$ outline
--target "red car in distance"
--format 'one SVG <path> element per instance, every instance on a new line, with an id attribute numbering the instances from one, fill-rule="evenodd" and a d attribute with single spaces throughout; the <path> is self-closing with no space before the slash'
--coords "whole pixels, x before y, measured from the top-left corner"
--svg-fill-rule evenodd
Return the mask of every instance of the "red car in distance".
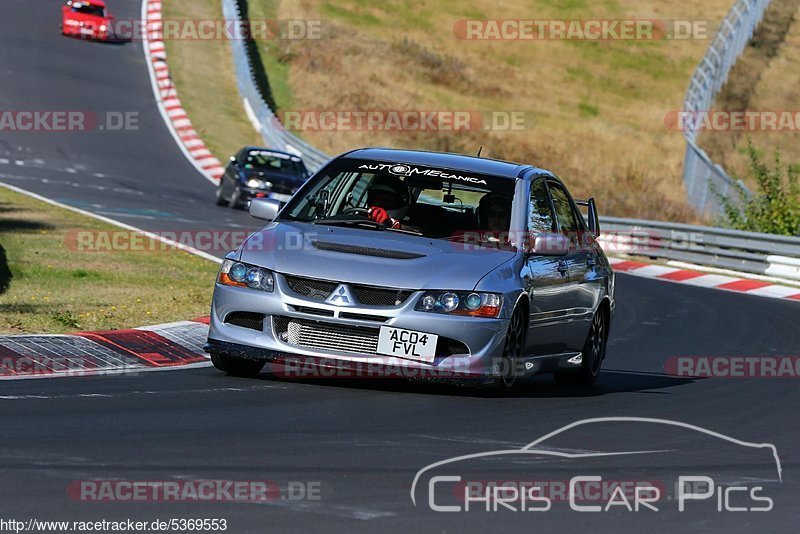
<path id="1" fill-rule="evenodd" d="M 114 17 L 107 11 L 105 2 L 101 0 L 69 0 L 62 7 L 62 34 L 79 38 L 106 41 L 111 37 L 111 24 Z"/>

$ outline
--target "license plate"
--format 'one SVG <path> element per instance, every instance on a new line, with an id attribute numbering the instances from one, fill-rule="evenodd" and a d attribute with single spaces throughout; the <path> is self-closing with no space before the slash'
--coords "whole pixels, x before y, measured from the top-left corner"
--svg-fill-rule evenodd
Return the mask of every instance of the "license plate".
<path id="1" fill-rule="evenodd" d="M 379 334 L 377 353 L 416 360 L 428 363 L 433 362 L 435 355 L 436 347 L 438 339 L 438 335 L 408 330 L 385 326 L 381 326 Z"/>
<path id="2" fill-rule="evenodd" d="M 93 30 L 85 28 L 81 28 L 80 33 L 83 35 L 88 36 L 92 36 L 93 34 Z"/>

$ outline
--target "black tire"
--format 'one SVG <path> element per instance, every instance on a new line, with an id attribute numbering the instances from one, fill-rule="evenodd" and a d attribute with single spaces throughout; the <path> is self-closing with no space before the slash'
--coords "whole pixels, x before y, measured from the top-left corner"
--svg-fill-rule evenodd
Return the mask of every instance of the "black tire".
<path id="1" fill-rule="evenodd" d="M 220 181 L 220 183 L 217 188 L 215 193 L 216 199 L 216 205 L 220 206 L 224 206 L 228 204 L 228 201 L 224 199 L 222 192 L 222 181 Z"/>
<path id="2" fill-rule="evenodd" d="M 582 360 L 580 368 L 573 371 L 563 371 L 554 373 L 554 377 L 559 384 L 590 386 L 594 384 L 599 374 L 602 363 L 605 357 L 607 336 L 607 320 L 604 310 L 600 309 L 594 314 L 582 353 Z"/>
<path id="3" fill-rule="evenodd" d="M 212 363 L 216 368 L 229 374 L 230 375 L 239 377 L 250 378 L 258 376 L 264 365 L 264 361 L 251 360 L 227 356 L 212 352 L 211 357 Z"/>
<path id="4" fill-rule="evenodd" d="M 504 345 L 503 353 L 499 362 L 499 369 L 501 374 L 495 377 L 490 385 L 493 390 L 500 393 L 510 391 L 514 386 L 518 377 L 518 367 L 520 363 L 524 346 L 526 330 L 522 310 L 520 307 L 516 307 L 512 315 L 506 334 Z"/>
<path id="5" fill-rule="evenodd" d="M 241 189 L 237 186 L 231 195 L 229 202 L 229 206 L 233 209 L 242 209 L 241 194 Z"/>

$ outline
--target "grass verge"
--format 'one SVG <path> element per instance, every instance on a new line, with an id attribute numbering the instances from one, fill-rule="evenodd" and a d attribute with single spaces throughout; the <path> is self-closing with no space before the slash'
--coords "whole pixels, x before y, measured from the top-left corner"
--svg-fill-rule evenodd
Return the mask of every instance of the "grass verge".
<path id="1" fill-rule="evenodd" d="M 48 204 L 0 187 L 0 326 L 0 334 L 38 333 L 65 333 L 80 330 L 104 330 L 191 319 L 208 314 L 217 266 L 211 261 L 180 251 L 146 252 L 133 251 L 81 252 L 70 246 L 70 238 L 77 231 L 127 231 L 80 214 Z"/>
<path id="2" fill-rule="evenodd" d="M 245 145 L 262 145 L 263 141 L 246 116 L 236 82 L 229 41 L 225 40 L 190 40 L 167 40 L 165 44 L 171 75 L 181 101 L 195 128 L 209 149 L 224 165 L 228 157 Z M 220 0 L 168 0 L 163 3 L 163 18 L 171 20 L 223 20 Z"/>

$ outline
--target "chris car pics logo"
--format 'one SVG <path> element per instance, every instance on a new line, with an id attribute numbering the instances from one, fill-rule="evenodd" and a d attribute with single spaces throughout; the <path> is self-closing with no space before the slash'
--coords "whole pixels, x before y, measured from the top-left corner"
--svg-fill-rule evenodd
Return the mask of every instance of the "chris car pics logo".
<path id="1" fill-rule="evenodd" d="M 410 494 L 414 506 L 423 505 L 436 512 L 545 512 L 559 508 L 582 513 L 599 513 L 620 511 L 649 513 L 670 510 L 681 512 L 712 509 L 718 512 L 769 512 L 776 506 L 770 493 L 782 483 L 782 470 L 776 447 L 770 443 L 751 443 L 697 426 L 672 420 L 636 417 L 603 417 L 582 420 L 566 425 L 520 448 L 496 450 L 448 458 L 428 465 L 418 471 L 413 481 Z M 750 470 L 754 465 L 765 470 L 761 477 L 739 477 L 733 482 L 708 468 L 701 462 L 692 464 L 700 467 L 670 469 L 657 475 L 640 470 L 642 465 L 653 467 L 662 457 L 666 465 L 687 465 L 680 460 L 675 463 L 675 456 L 701 454 L 706 459 L 709 443 L 744 457 L 743 468 Z M 618 425 L 631 423 L 653 425 L 652 432 L 635 432 L 651 441 L 644 447 L 632 447 L 623 440 L 625 450 L 585 450 L 586 433 L 602 429 L 601 435 L 622 435 Z M 563 470 L 565 462 L 576 464 L 575 476 L 548 478 L 540 474 L 548 468 L 548 457 L 559 462 L 559 470 Z M 630 457 L 629 472 L 620 476 L 618 467 L 611 471 L 614 477 L 600 476 L 614 457 Z M 680 432 L 685 432 L 694 438 L 694 447 L 676 447 L 674 437 Z M 523 476 L 508 476 L 509 468 L 514 472 L 532 468 L 537 472 L 531 476 L 526 470 Z M 486 465 L 498 466 L 497 476 L 487 476 Z M 579 444 L 564 446 L 564 438 L 579 437 Z M 601 428 L 599 424 L 612 424 L 612 428 Z M 568 432 L 579 427 L 580 435 Z M 658 438 L 663 432 L 666 438 Z"/>

